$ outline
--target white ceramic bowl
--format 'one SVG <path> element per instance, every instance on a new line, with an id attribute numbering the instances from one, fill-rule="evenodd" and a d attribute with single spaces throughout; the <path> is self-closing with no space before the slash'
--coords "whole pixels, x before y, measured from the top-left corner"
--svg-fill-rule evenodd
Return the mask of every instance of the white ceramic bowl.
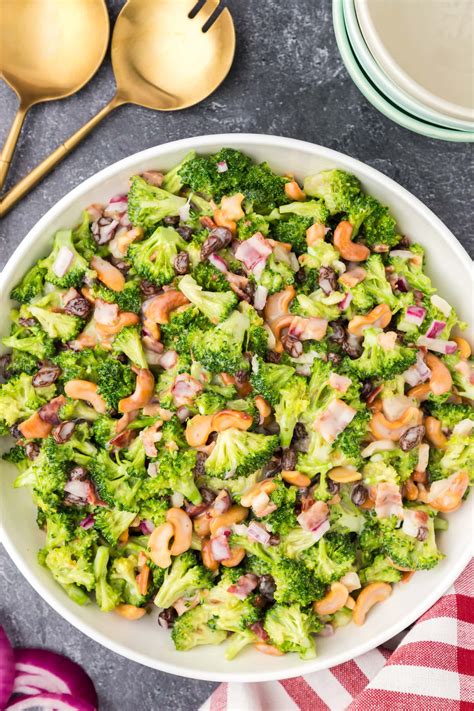
<path id="1" fill-rule="evenodd" d="M 43 545 L 43 535 L 35 524 L 35 510 L 28 490 L 13 490 L 14 468 L 2 462 L 0 517 L 3 526 L 2 541 L 14 562 L 36 591 L 64 618 L 94 640 L 129 659 L 166 672 L 199 679 L 255 682 L 288 678 L 333 666 L 366 652 L 398 633 L 424 613 L 449 587 L 469 560 L 470 527 L 472 523 L 473 497 L 451 516 L 449 530 L 440 536 L 440 544 L 447 557 L 435 570 L 417 573 L 409 585 L 397 585 L 388 601 L 372 610 L 363 628 L 350 625 L 337 631 L 333 637 L 317 640 L 318 656 L 314 661 L 302 662 L 295 654 L 275 659 L 248 649 L 232 662 L 225 662 L 221 647 L 200 647 L 187 653 L 175 652 L 168 633 L 157 626 L 155 616 L 131 623 L 112 613 L 105 614 L 92 604 L 83 608 L 74 604 L 36 560 L 37 550 Z M 27 269 L 48 252 L 53 234 L 58 228 L 77 224 L 83 207 L 93 202 L 105 202 L 109 196 L 125 191 L 129 176 L 147 169 L 167 169 L 176 164 L 191 147 L 200 152 L 214 152 L 224 145 L 243 150 L 259 161 L 267 160 L 277 172 L 292 172 L 299 178 L 326 168 L 337 167 L 351 172 L 359 177 L 365 189 L 392 208 L 402 231 L 428 248 L 428 270 L 443 294 L 466 320 L 473 317 L 468 312 L 468 291 L 472 281 L 469 257 L 451 233 L 433 213 L 402 187 L 374 169 L 335 151 L 293 139 L 259 135 L 232 134 L 191 138 L 152 148 L 119 161 L 85 181 L 58 202 L 27 235 L 11 257 L 0 278 L 0 299 L 2 336 L 8 331 L 9 291 Z"/>

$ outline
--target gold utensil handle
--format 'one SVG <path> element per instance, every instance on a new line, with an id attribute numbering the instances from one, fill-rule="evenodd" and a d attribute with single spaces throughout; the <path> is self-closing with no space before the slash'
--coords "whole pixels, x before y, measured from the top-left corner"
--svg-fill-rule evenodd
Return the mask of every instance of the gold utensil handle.
<path id="1" fill-rule="evenodd" d="M 9 133 L 1 151 L 0 162 L 0 191 L 3 186 L 7 175 L 13 154 L 19 137 L 26 113 L 30 107 L 21 105 L 20 105 L 11 126 Z"/>
<path id="2" fill-rule="evenodd" d="M 115 95 L 110 102 L 74 134 L 61 145 L 10 190 L 0 202 L 0 216 L 4 216 L 8 211 L 44 177 L 59 164 L 59 162 L 75 148 L 83 138 L 84 138 L 114 109 L 125 102 Z"/>

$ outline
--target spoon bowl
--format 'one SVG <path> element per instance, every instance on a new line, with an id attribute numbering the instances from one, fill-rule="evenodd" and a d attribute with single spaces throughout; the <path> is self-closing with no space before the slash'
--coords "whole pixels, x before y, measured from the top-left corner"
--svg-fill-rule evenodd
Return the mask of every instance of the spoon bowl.
<path id="1" fill-rule="evenodd" d="M 0 189 L 4 181 L 26 112 L 35 104 L 46 101 L 64 98 L 78 91 L 90 80 L 102 62 L 107 48 L 109 35 L 109 19 L 104 0 L 89 0 L 82 2 L 69 0 L 2 0 L 0 4 L 1 13 L 0 34 L 0 75 L 18 96 L 20 103 L 19 108 L 4 146 L 0 163 Z"/>

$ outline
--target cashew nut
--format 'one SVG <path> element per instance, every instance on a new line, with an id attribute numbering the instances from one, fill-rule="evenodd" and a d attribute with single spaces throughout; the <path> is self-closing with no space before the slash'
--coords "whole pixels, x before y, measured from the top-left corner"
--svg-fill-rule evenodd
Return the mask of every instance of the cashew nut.
<path id="1" fill-rule="evenodd" d="M 179 307 L 189 303 L 188 299 L 184 295 L 183 293 L 177 290 L 170 289 L 162 294 L 156 296 L 149 300 L 144 309 L 144 313 L 145 319 L 149 320 L 161 325 L 169 323 L 169 314 Z"/>
<path id="2" fill-rule="evenodd" d="M 329 478 L 333 480 L 334 482 L 343 484 L 358 481 L 362 479 L 362 475 L 354 469 L 348 467 L 344 467 L 336 467 L 330 470 L 328 473 Z"/>
<path id="3" fill-rule="evenodd" d="M 97 274 L 98 279 L 113 291 L 120 292 L 125 288 L 125 278 L 121 271 L 109 262 L 97 256 L 93 256 L 91 260 L 91 267 Z"/>
<path id="4" fill-rule="evenodd" d="M 408 390 L 407 396 L 415 399 L 421 402 L 427 399 L 431 391 L 430 384 L 428 383 L 421 383 Z"/>
<path id="5" fill-rule="evenodd" d="M 283 480 L 292 485 L 299 487 L 307 487 L 311 484 L 311 479 L 307 476 L 296 470 L 282 470 L 281 475 Z"/>
<path id="6" fill-rule="evenodd" d="M 372 417 L 370 424 L 370 428 L 372 433 L 375 438 L 380 440 L 387 439 L 394 441 L 398 440 L 409 426 L 419 425 L 422 420 L 422 413 L 417 407 L 409 407 L 399 419 L 392 422 L 386 419 L 382 412 L 376 412 Z"/>
<path id="7" fill-rule="evenodd" d="M 349 595 L 345 604 L 345 607 L 351 610 L 354 610 L 356 604 L 354 598 Z"/>
<path id="8" fill-rule="evenodd" d="M 228 528 L 234 524 L 240 523 L 248 517 L 249 510 L 243 506 L 234 505 L 226 512 L 217 516 L 210 521 L 210 530 L 212 535 L 215 535 L 220 528 Z"/>
<path id="9" fill-rule="evenodd" d="M 430 443 L 434 445 L 438 449 L 443 450 L 447 449 L 448 441 L 442 430 L 441 426 L 441 422 L 434 417 L 428 415 L 425 419 L 424 423 L 426 432 L 426 436 Z"/>
<path id="10" fill-rule="evenodd" d="M 97 333 L 104 337 L 118 334 L 126 327 L 136 325 L 139 321 L 138 315 L 132 312 L 121 312 L 113 325 L 107 325 L 95 322 L 95 326 Z"/>
<path id="11" fill-rule="evenodd" d="M 262 424 L 265 420 L 271 413 L 272 410 L 270 405 L 267 402 L 262 396 L 258 395 L 255 399 L 255 404 L 259 413 L 260 417 L 260 424 Z"/>
<path id="12" fill-rule="evenodd" d="M 210 535 L 210 523 L 211 517 L 208 511 L 206 511 L 193 519 L 193 526 L 194 530 L 198 537 L 203 538 Z"/>
<path id="13" fill-rule="evenodd" d="M 458 350 L 461 360 L 467 360 L 470 356 L 472 351 L 470 346 L 466 339 L 459 337 L 454 337 L 453 339 L 458 346 Z"/>
<path id="14" fill-rule="evenodd" d="M 431 353 L 426 353 L 425 358 L 426 365 L 430 368 L 431 372 L 429 383 L 431 391 L 434 395 L 440 395 L 449 392 L 452 387 L 452 378 L 449 370 L 443 362 L 438 357 Z"/>
<path id="15" fill-rule="evenodd" d="M 271 330 L 274 336 L 275 340 L 275 344 L 272 350 L 278 353 L 282 353 L 284 349 L 281 340 L 280 335 L 282 330 L 289 327 L 294 318 L 293 314 L 288 314 L 278 318 L 269 324 Z"/>
<path id="16" fill-rule="evenodd" d="M 377 306 L 367 314 L 363 315 L 358 315 L 349 321 L 348 330 L 351 334 L 359 337 L 363 335 L 364 328 L 373 327 L 385 328 L 390 322 L 392 317 L 392 313 L 387 305 L 384 303 Z"/>
<path id="17" fill-rule="evenodd" d="M 356 267 L 344 273 L 339 277 L 339 281 L 349 288 L 351 288 L 362 282 L 366 277 L 367 271 L 362 267 Z"/>
<path id="18" fill-rule="evenodd" d="M 451 512 L 455 510 L 459 507 L 462 498 L 469 484 L 469 478 L 466 471 L 461 470 L 448 478 L 436 481 L 432 484 L 426 498 L 426 502 L 433 508 L 442 512 Z"/>
<path id="19" fill-rule="evenodd" d="M 242 193 L 238 193 L 230 197 L 223 197 L 221 201 L 221 207 L 214 210 L 213 215 L 214 222 L 218 226 L 227 228 L 234 234 L 236 233 L 237 229 L 236 221 L 244 217 L 245 214 L 241 206 L 244 196 Z"/>
<path id="20" fill-rule="evenodd" d="M 352 238 L 353 226 L 347 221 L 341 221 L 336 228 L 334 234 L 334 245 L 344 259 L 353 262 L 359 262 L 364 261 L 370 256 L 370 249 L 364 245 L 352 242 Z"/>
<path id="21" fill-rule="evenodd" d="M 259 642 L 254 644 L 254 648 L 258 651 L 265 654 L 273 656 L 284 656 L 284 653 L 279 650 L 278 648 L 273 645 L 268 644 L 263 642 Z"/>
<path id="22" fill-rule="evenodd" d="M 141 619 L 146 613 L 146 609 L 142 607 L 137 607 L 133 605 L 129 604 L 119 604 L 114 608 L 114 612 L 131 621 Z"/>
<path id="23" fill-rule="evenodd" d="M 242 506 L 247 507 L 251 507 L 253 501 L 256 496 L 263 492 L 269 494 L 275 490 L 277 486 L 273 479 L 269 478 L 261 481 L 252 486 L 248 491 L 243 494 L 241 498 L 241 502 Z"/>
<path id="24" fill-rule="evenodd" d="M 324 241 L 326 233 L 326 229 L 323 223 L 315 223 L 306 230 L 306 241 L 308 246 L 311 247 L 315 245 L 319 242 Z"/>
<path id="25" fill-rule="evenodd" d="M 213 430 L 212 422 L 213 420 L 213 415 L 196 415 L 189 420 L 188 420 L 185 433 L 186 440 L 189 446 L 194 447 L 202 446 L 206 443 L 209 436 Z"/>
<path id="26" fill-rule="evenodd" d="M 416 485 L 410 477 L 404 484 L 405 492 L 405 498 L 410 501 L 415 501 L 418 497 L 418 489 Z"/>
<path id="27" fill-rule="evenodd" d="M 289 182 L 285 183 L 284 189 L 286 194 L 289 199 L 296 201 L 303 201 L 306 199 L 306 195 L 300 187 L 296 180 L 293 179 Z"/>
<path id="28" fill-rule="evenodd" d="M 214 431 L 221 432 L 230 428 L 234 428 L 246 431 L 252 424 L 253 420 L 252 416 L 244 412 L 228 409 L 215 413 L 212 418 L 212 427 Z"/>
<path id="29" fill-rule="evenodd" d="M 202 560 L 205 567 L 212 571 L 216 571 L 219 567 L 219 563 L 215 559 L 212 553 L 211 543 L 209 539 L 202 540 L 201 552 Z"/>
<path id="30" fill-rule="evenodd" d="M 376 603 L 384 601 L 390 596 L 392 589 L 389 584 L 381 582 L 375 582 L 366 586 L 360 593 L 357 599 L 355 607 L 353 611 L 353 619 L 354 623 L 360 626 L 364 624 L 366 616 L 369 611 Z"/>
<path id="31" fill-rule="evenodd" d="M 345 606 L 349 595 L 349 593 L 347 589 L 342 583 L 336 582 L 331 584 L 330 591 L 320 600 L 313 602 L 313 608 L 316 613 L 320 615 L 329 615 L 333 614 Z"/>
<path id="32" fill-rule="evenodd" d="M 155 381 L 153 375 L 149 369 L 139 368 L 134 368 L 134 370 L 137 374 L 136 384 L 134 392 L 129 397 L 121 399 L 118 404 L 118 408 L 119 412 L 124 413 L 130 412 L 134 410 L 140 409 L 146 405 L 150 400 L 154 392 Z"/>
<path id="33" fill-rule="evenodd" d="M 107 411 L 107 406 L 104 399 L 102 397 L 98 392 L 98 386 L 94 383 L 85 380 L 75 379 L 67 382 L 64 387 L 65 394 L 72 399 L 88 401 L 96 411 L 101 414 L 105 414 Z"/>
<path id="34" fill-rule="evenodd" d="M 172 524 L 168 522 L 166 522 L 155 528 L 149 538 L 148 544 L 150 551 L 150 558 L 158 567 L 165 568 L 169 567 L 171 564 L 171 560 L 170 543 L 174 535 L 174 528 Z"/>
<path id="35" fill-rule="evenodd" d="M 411 571 L 407 571 L 403 572 L 400 582 L 403 584 L 407 584 L 411 579 L 414 575 L 416 571 L 410 570 Z"/>
<path id="36" fill-rule="evenodd" d="M 174 539 L 170 549 L 171 555 L 175 556 L 185 552 L 190 548 L 192 540 L 193 525 L 191 520 L 185 511 L 180 508 L 172 507 L 167 512 L 166 517 L 166 521 L 170 523 L 174 529 Z"/>
<path id="37" fill-rule="evenodd" d="M 271 295 L 267 300 L 264 312 L 264 317 L 270 326 L 276 320 L 282 316 L 287 315 L 289 310 L 289 306 L 291 302 L 295 297 L 296 293 L 293 286 L 288 286 L 283 290 Z"/>
<path id="38" fill-rule="evenodd" d="M 231 548 L 231 557 L 221 561 L 221 563 L 224 567 L 228 567 L 228 568 L 237 566 L 242 561 L 246 554 L 245 548 L 239 547 Z"/>
<path id="39" fill-rule="evenodd" d="M 18 427 L 19 430 L 25 439 L 47 438 L 53 429 L 53 425 L 47 422 L 43 421 L 37 410 L 27 419 L 22 422 Z"/>

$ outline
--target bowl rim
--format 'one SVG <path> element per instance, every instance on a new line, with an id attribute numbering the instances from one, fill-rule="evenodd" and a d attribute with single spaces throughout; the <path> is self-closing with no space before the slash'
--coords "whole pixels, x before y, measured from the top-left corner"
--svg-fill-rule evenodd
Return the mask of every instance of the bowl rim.
<path id="1" fill-rule="evenodd" d="M 105 647 L 127 659 L 164 672 L 205 681 L 250 682 L 282 680 L 308 674 L 332 667 L 359 656 L 373 649 L 399 633 L 426 612 L 449 588 L 469 561 L 471 553 L 468 547 L 460 557 L 450 560 L 450 567 L 438 585 L 428 590 L 428 594 L 419 601 L 407 615 L 367 641 L 332 655 L 329 662 L 318 657 L 314 660 L 301 662 L 288 670 L 257 671 L 253 673 L 232 671 L 202 671 L 187 666 L 184 653 L 182 665 L 154 659 L 146 654 L 130 650 L 123 644 L 112 640 L 89 624 L 81 620 L 62 603 L 63 594 L 58 585 L 57 592 L 53 592 L 46 587 L 29 567 L 16 547 L 14 538 L 4 527 L 0 519 L 0 539 L 13 562 L 29 583 L 52 608 L 71 624 L 84 634 Z M 459 259 L 468 265 L 472 263 L 467 252 L 441 220 L 415 196 L 395 181 L 369 165 L 335 150 L 297 139 L 263 134 L 227 133 L 192 137 L 170 142 L 135 153 L 112 164 L 91 176 L 71 190 L 46 212 L 27 234 L 14 251 L 0 275 L 0 291 L 4 290 L 13 277 L 22 259 L 27 257 L 30 246 L 50 223 L 85 193 L 128 166 L 143 160 L 155 160 L 166 153 L 180 151 L 186 152 L 192 148 L 206 152 L 207 147 L 241 142 L 250 149 L 254 146 L 271 149 L 276 146 L 291 150 L 298 150 L 336 163 L 342 160 L 348 168 L 363 179 L 368 178 L 385 184 L 391 191 L 405 199 L 414 210 L 418 210 L 434 229 L 442 232 Z"/>
<path id="2" fill-rule="evenodd" d="M 405 128 L 414 132 L 434 139 L 465 143 L 474 142 L 474 132 L 462 131 L 454 129 L 449 129 L 422 121 L 403 111 L 388 101 L 368 79 L 358 63 L 348 37 L 343 14 L 342 0 L 333 0 L 332 6 L 334 30 L 337 44 L 344 64 L 350 76 L 360 91 L 371 104 L 384 115 L 391 120 Z"/>
<path id="3" fill-rule="evenodd" d="M 414 79 L 401 67 L 385 45 L 379 33 L 371 12 L 369 0 L 354 0 L 355 6 L 360 27 L 366 43 L 374 57 L 380 66 L 392 80 L 414 98 L 418 98 L 427 105 L 451 117 L 473 122 L 474 114 L 474 109 L 464 105 L 454 103 L 435 94 Z"/>
<path id="4" fill-rule="evenodd" d="M 411 96 L 390 77 L 377 62 L 364 38 L 358 18 L 354 0 L 343 0 L 343 11 L 347 35 L 357 60 L 376 88 L 385 94 L 389 100 L 399 105 L 402 110 L 412 113 L 415 118 L 432 123 L 437 124 L 442 128 L 453 129 L 461 131 L 472 132 L 474 128 L 473 122 L 455 118 L 442 113 L 424 104 L 416 98 Z"/>

